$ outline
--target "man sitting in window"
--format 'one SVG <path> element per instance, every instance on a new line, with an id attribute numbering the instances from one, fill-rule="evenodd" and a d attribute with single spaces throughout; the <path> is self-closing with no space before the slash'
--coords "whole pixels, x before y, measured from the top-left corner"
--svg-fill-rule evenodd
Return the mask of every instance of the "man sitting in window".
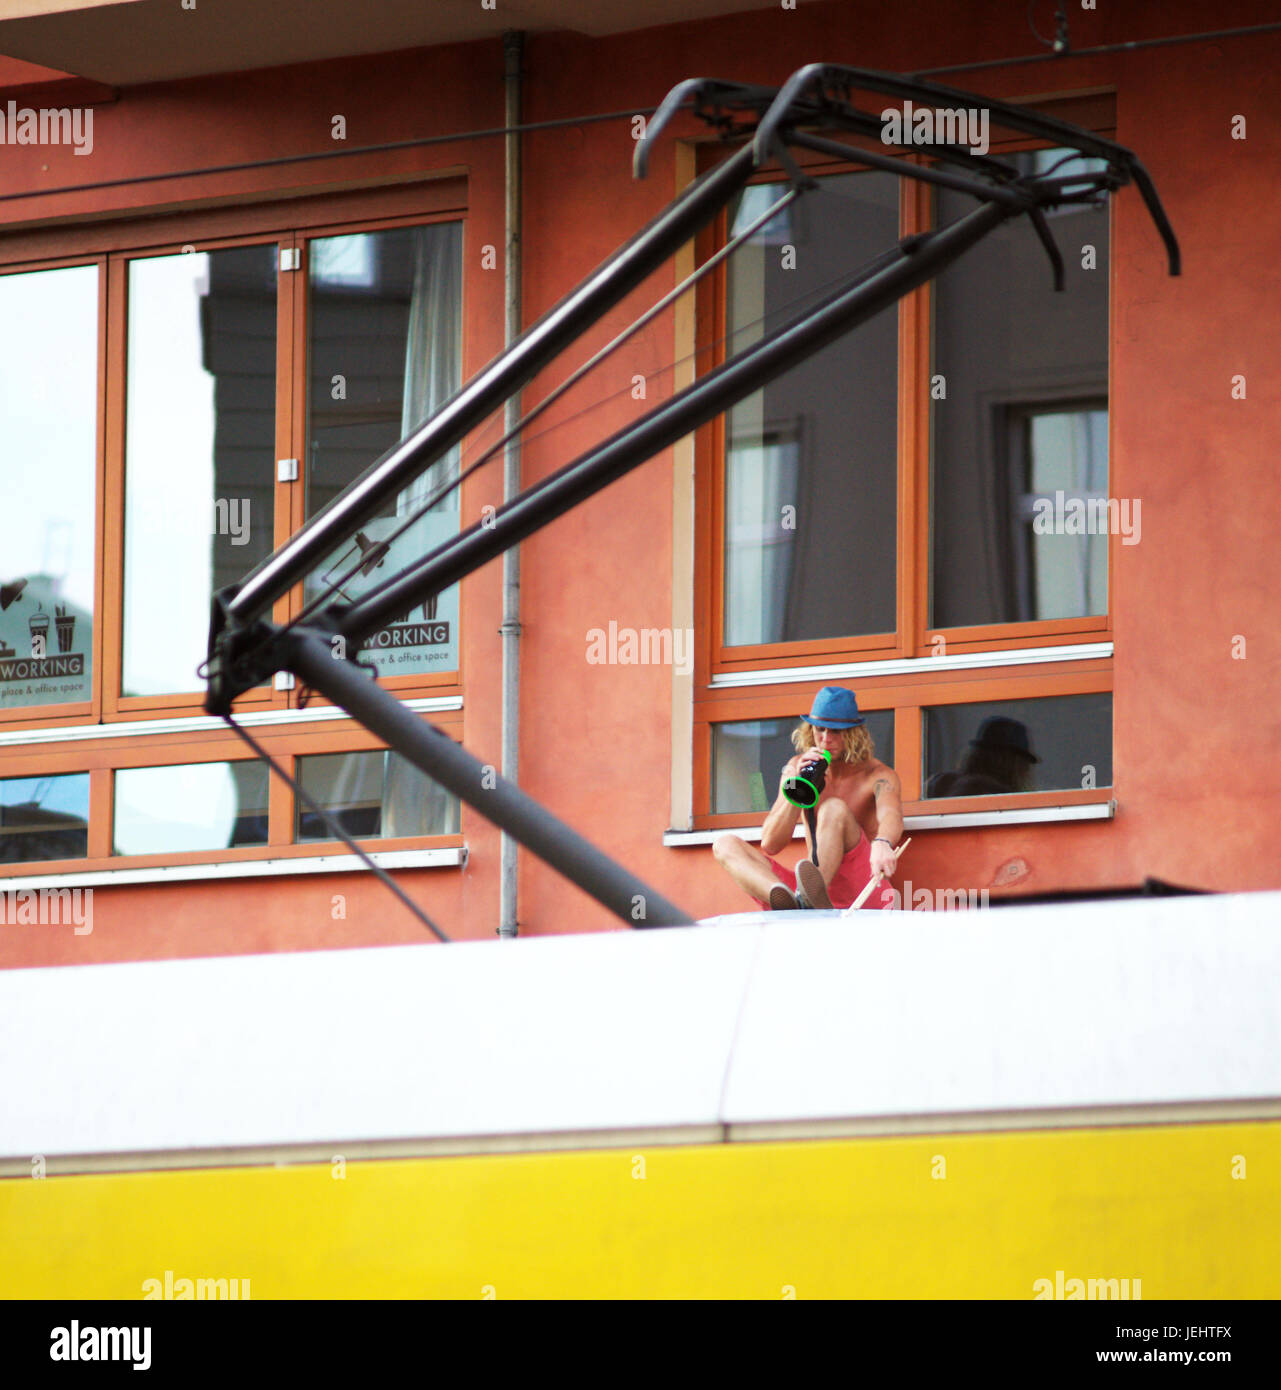
<path id="1" fill-rule="evenodd" d="M 713 854 L 739 886 L 759 903 L 777 909 L 850 907 L 873 876 L 879 883 L 863 906 L 880 909 L 894 906 L 894 894 L 887 882 L 896 868 L 895 846 L 903 834 L 899 779 L 893 769 L 875 759 L 873 742 L 852 690 L 829 685 L 820 690 L 808 715 L 803 715 L 791 738 L 798 752 L 782 769 L 778 796 L 763 825 L 760 850 L 733 833 L 717 837 Z M 832 754 L 815 812 L 816 843 L 810 846 L 815 861 L 802 858 L 795 873 L 772 858 L 789 844 L 802 811 L 783 796 L 783 783 L 816 758 L 816 750 Z"/>

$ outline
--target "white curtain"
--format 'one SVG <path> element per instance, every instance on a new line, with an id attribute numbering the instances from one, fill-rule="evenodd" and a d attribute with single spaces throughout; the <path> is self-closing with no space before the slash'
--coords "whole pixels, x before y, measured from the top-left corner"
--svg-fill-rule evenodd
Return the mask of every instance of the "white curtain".
<path id="1" fill-rule="evenodd" d="M 455 798 L 402 757 L 389 753 L 386 757 L 383 791 L 383 820 L 382 833 L 386 836 L 426 836 L 456 833 L 459 827 L 458 803 Z"/>
<path id="2" fill-rule="evenodd" d="M 461 386 L 461 223 L 448 222 L 416 229 L 413 286 L 406 343 L 401 430 L 402 439 L 436 412 Z M 443 483 L 457 476 L 460 450 L 457 445 L 398 496 L 397 515 L 406 515 Z M 441 501 L 434 510 L 458 510 L 457 493 Z"/>

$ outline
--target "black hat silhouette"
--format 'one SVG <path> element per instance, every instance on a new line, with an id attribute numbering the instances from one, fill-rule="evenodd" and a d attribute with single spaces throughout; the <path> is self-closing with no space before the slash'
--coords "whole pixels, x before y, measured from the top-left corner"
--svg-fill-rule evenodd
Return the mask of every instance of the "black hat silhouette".
<path id="1" fill-rule="evenodd" d="M 1021 721 L 1001 716 L 991 716 L 983 720 L 976 737 L 970 741 L 970 746 L 995 751 L 1015 752 L 1035 763 L 1042 761 L 1031 750 L 1027 728 Z"/>

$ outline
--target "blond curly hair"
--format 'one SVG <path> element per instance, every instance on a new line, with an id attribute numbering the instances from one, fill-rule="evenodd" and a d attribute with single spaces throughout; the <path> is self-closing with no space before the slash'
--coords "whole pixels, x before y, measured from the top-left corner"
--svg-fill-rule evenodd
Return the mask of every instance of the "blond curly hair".
<path id="1" fill-rule="evenodd" d="M 868 728 L 864 725 L 841 731 L 843 747 L 842 760 L 848 763 L 857 764 L 871 759 L 875 756 L 874 742 Z M 802 753 L 815 746 L 814 730 L 809 723 L 802 721 L 791 734 L 791 741 L 797 751 Z"/>

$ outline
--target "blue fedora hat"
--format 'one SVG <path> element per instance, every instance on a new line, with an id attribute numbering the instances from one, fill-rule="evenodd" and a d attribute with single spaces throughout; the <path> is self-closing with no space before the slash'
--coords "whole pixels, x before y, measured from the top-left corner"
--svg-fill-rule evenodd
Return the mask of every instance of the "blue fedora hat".
<path id="1" fill-rule="evenodd" d="M 825 686 L 816 694 L 809 714 L 799 716 L 808 723 L 834 729 L 846 729 L 860 726 L 866 723 L 865 717 L 860 714 L 854 692 L 842 686 Z"/>

